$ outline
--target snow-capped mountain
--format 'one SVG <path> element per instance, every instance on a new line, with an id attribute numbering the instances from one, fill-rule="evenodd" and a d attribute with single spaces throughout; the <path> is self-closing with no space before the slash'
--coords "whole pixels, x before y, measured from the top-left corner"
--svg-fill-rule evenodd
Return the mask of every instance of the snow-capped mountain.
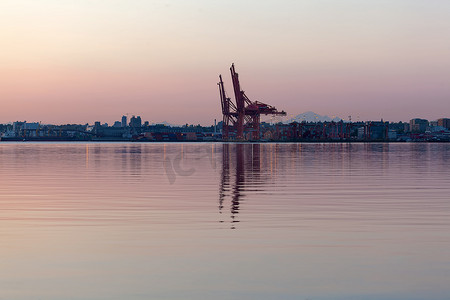
<path id="1" fill-rule="evenodd" d="M 157 125 L 164 125 L 170 127 L 181 127 L 181 125 L 175 124 L 170 123 L 166 121 L 162 121 L 162 122 L 151 123 L 152 126 Z"/>
<path id="2" fill-rule="evenodd" d="M 332 118 L 326 115 L 322 116 L 318 114 L 311 111 L 310 111 L 303 113 L 296 116 L 286 121 L 286 123 L 296 122 L 300 123 L 304 121 L 309 122 L 329 122 L 333 121 L 338 122 L 342 120 L 341 118 L 334 116 Z"/>

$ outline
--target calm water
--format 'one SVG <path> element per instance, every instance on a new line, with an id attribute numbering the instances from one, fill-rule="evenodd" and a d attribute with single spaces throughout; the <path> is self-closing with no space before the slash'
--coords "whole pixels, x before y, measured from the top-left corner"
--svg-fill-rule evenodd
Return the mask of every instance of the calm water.
<path id="1" fill-rule="evenodd" d="M 148 144 L 0 143 L 0 299 L 290 299 L 450 299 L 450 144 Z"/>

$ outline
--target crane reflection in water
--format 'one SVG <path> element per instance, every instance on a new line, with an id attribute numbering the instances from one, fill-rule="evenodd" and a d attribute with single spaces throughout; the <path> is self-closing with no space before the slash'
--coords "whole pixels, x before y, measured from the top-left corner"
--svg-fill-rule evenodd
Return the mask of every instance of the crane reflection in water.
<path id="1" fill-rule="evenodd" d="M 250 188 L 254 191 L 258 191 L 261 186 L 260 173 L 261 163 L 260 148 L 261 144 L 229 144 L 227 143 L 222 145 L 222 162 L 221 179 L 219 191 L 219 212 L 222 214 L 224 210 L 224 206 L 227 199 L 231 200 L 230 208 L 231 220 L 231 228 L 236 229 L 235 224 L 240 222 L 237 217 L 239 213 L 241 203 L 246 197 L 245 191 Z"/>

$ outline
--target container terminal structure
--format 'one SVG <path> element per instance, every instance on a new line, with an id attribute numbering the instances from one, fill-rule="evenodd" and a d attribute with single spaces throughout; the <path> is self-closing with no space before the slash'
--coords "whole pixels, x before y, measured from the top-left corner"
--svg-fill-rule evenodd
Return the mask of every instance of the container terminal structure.
<path id="1" fill-rule="evenodd" d="M 250 139 L 255 141 L 260 140 L 260 115 L 286 115 L 286 111 L 279 111 L 273 106 L 257 101 L 252 101 L 247 97 L 245 93 L 241 88 L 238 74 L 235 70 L 234 63 L 230 68 L 231 75 L 235 99 L 235 103 L 232 102 L 231 98 L 227 97 L 221 75 L 219 75 L 219 84 L 218 82 L 222 110 L 223 120 L 222 136 L 225 141 L 230 140 L 231 133 L 235 134 L 236 140 L 241 141 L 246 140 L 245 133 L 250 133 Z"/>

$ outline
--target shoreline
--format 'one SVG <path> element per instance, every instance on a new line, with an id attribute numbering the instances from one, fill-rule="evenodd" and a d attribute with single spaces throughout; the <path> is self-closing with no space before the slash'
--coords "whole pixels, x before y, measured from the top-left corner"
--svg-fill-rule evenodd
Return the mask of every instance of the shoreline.
<path id="1" fill-rule="evenodd" d="M 0 138 L 0 144 L 15 143 L 23 142 L 24 143 L 44 143 L 51 142 L 56 143 L 60 142 L 67 143 L 212 143 L 233 144 L 237 143 L 242 144 L 256 144 L 275 143 L 279 144 L 292 143 L 330 144 L 341 144 L 364 143 L 450 143 L 450 141 L 435 140 L 435 141 L 422 140 L 416 141 L 412 140 L 408 141 L 376 140 L 367 140 L 369 141 L 361 140 L 275 140 L 253 141 L 233 141 L 211 140 L 140 140 L 118 139 L 97 139 L 87 140 L 65 139 L 31 139 L 9 138 L 8 139 Z"/>

